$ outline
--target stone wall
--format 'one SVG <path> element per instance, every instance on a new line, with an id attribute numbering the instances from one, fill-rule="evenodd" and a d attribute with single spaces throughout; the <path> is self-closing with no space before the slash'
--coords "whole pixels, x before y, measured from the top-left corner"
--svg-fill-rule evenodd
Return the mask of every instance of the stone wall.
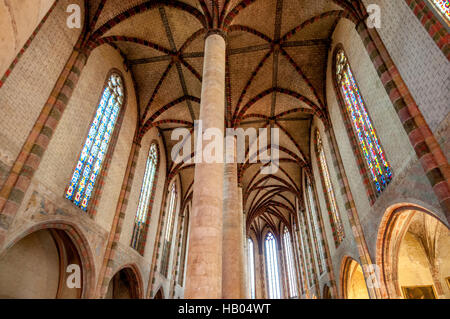
<path id="1" fill-rule="evenodd" d="M 396 204 L 405 204 L 410 203 L 419 205 L 433 212 L 442 220 L 446 220 L 445 216 L 440 207 L 439 203 L 403 128 L 391 102 L 355 28 L 354 24 L 347 20 L 342 19 L 337 26 L 332 38 L 332 43 L 328 63 L 326 86 L 328 106 L 339 150 L 354 200 L 370 255 L 373 263 L 376 257 L 377 236 L 380 222 L 387 209 Z M 332 63 L 334 63 L 334 49 L 340 43 L 345 50 L 371 119 L 387 158 L 393 170 L 393 179 L 387 188 L 377 199 L 375 203 L 371 206 L 356 160 L 355 154 L 347 133 L 333 84 Z M 313 146 L 311 145 L 313 169 L 318 190 L 320 205 L 333 261 L 333 266 L 338 285 L 342 258 L 347 255 L 359 261 L 359 256 L 345 209 L 343 196 L 340 192 L 341 185 L 338 184 L 336 168 L 333 163 L 328 140 L 322 123 L 316 120 L 312 128 L 318 127 L 325 145 L 325 151 L 339 210 L 344 223 L 346 238 L 336 251 L 334 245 L 328 215 Z M 440 108 L 432 109 L 436 105 L 421 109 L 428 116 L 428 120 L 432 121 L 432 117 L 439 119 L 445 118 L 445 109 Z M 430 46 L 436 46 L 433 41 L 428 45 L 410 50 L 419 54 L 427 55 Z M 414 80 L 424 85 L 430 85 L 427 79 L 429 72 L 422 72 L 419 79 Z M 442 97 L 441 104 L 446 99 L 441 95 L 448 90 L 439 85 L 436 95 Z M 411 91 L 416 95 L 420 94 L 425 88 L 417 88 L 411 83 Z M 413 57 L 410 66 L 413 69 L 412 62 L 423 63 L 420 57 Z M 443 53 L 431 49 L 430 55 L 438 55 Z M 392 36 L 399 34 L 389 29 L 386 33 Z M 419 104 L 426 106 L 434 103 L 427 101 Z M 448 62 L 442 60 L 444 67 L 448 66 Z M 438 122 L 432 127 L 437 130 Z M 391 1 L 397 4 L 404 1 Z M 403 32 L 414 32 L 408 29 Z M 409 38 L 416 35 L 411 33 Z M 420 39 L 414 42 L 421 43 Z M 428 65 L 436 65 L 429 62 Z"/>

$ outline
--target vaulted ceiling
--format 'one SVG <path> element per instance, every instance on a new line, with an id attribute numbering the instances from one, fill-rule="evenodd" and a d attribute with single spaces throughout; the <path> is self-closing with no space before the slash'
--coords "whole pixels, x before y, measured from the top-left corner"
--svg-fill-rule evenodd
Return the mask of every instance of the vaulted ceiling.
<path id="1" fill-rule="evenodd" d="M 141 135 L 156 127 L 164 138 L 167 155 L 177 141 L 171 141 L 170 135 L 173 129 L 179 127 L 191 128 L 199 116 L 203 61 L 204 37 L 208 29 L 219 28 L 227 33 L 226 82 L 226 103 L 225 118 L 228 127 L 279 128 L 281 133 L 280 140 L 280 168 L 275 175 L 259 175 L 261 164 L 239 164 L 239 178 L 244 191 L 244 208 L 248 215 L 247 226 L 259 232 L 266 227 L 273 229 L 281 222 L 289 224 L 290 216 L 295 210 L 295 197 L 302 201 L 302 168 L 310 168 L 310 133 L 313 116 L 324 118 L 326 113 L 325 76 L 331 36 L 340 18 L 358 21 L 365 11 L 358 1 L 344 0 L 175 0 L 158 1 L 128 0 L 89 0 L 90 35 L 88 45 L 91 50 L 100 45 L 110 45 L 120 51 L 135 80 L 140 115 Z M 168 156 L 169 177 L 180 174 L 184 199 L 188 199 L 192 190 L 194 165 L 175 165 Z"/>

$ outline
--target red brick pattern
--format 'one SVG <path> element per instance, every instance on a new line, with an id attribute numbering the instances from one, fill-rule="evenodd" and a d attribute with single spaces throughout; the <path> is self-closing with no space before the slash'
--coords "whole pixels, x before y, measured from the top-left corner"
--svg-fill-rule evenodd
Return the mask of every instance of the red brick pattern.
<path id="1" fill-rule="evenodd" d="M 360 260 L 364 270 L 364 265 L 369 265 L 373 264 L 372 260 L 370 256 L 365 238 L 355 203 L 354 199 L 344 167 L 342 159 L 338 147 L 334 131 L 331 125 L 326 132 L 330 147 L 334 165 L 337 173 L 337 177 L 341 188 L 340 193 L 342 194 L 349 222 L 353 231 L 353 235 L 358 249 Z M 373 288 L 368 290 L 370 295 L 374 298 L 380 296 L 378 289 Z"/>
<path id="2" fill-rule="evenodd" d="M 429 127 L 416 103 L 376 30 L 367 28 L 363 22 L 357 26 L 357 30 L 362 39 L 367 51 L 388 94 L 403 126 L 418 157 L 434 191 L 448 220 L 450 220 L 450 168 L 447 160 L 436 138 Z"/>
<path id="3" fill-rule="evenodd" d="M 442 50 L 443 54 L 450 60 L 450 35 L 446 29 L 435 15 L 435 13 L 429 8 L 425 2 L 426 0 L 404 0 L 410 8 L 417 17 L 429 34 L 433 39 L 438 47 Z"/>
<path id="4" fill-rule="evenodd" d="M 126 211 L 132 183 L 134 178 L 137 161 L 140 150 L 140 145 L 138 141 L 134 141 L 130 153 L 124 179 L 121 190 L 116 210 L 109 235 L 108 242 L 102 266 L 100 271 L 97 288 L 97 296 L 102 298 L 106 295 L 109 282 L 113 276 L 112 272 L 114 263 L 114 257 L 119 243 L 122 230 L 122 226 Z"/>
<path id="5" fill-rule="evenodd" d="M 51 94 L 43 108 L 22 149 L 13 166 L 9 175 L 0 192 L 0 244 L 3 238 L 4 233 L 9 227 L 13 220 L 22 202 L 26 192 L 47 148 L 77 83 L 88 58 L 84 53 L 76 48 L 72 53 L 64 69 L 60 75 Z"/>
<path id="6" fill-rule="evenodd" d="M 354 153 L 360 174 L 363 180 L 363 183 L 366 189 L 370 204 L 373 205 L 377 199 L 377 195 L 374 190 L 372 186 L 372 182 L 369 177 L 370 172 L 369 172 L 365 163 L 365 160 L 361 152 L 361 147 L 358 140 L 353 128 L 352 122 L 342 95 L 340 87 L 335 76 L 336 72 L 336 64 L 335 62 L 336 56 L 339 50 L 343 49 L 342 45 L 337 45 L 334 52 L 333 56 L 332 71 L 333 81 L 332 81 L 337 99 L 340 107 L 339 108 L 344 122 L 348 137 Z"/>
<path id="7" fill-rule="evenodd" d="M 167 199 L 168 191 L 170 183 L 170 179 L 167 179 L 164 185 L 163 192 L 162 201 L 163 205 L 161 205 L 160 216 L 158 221 L 158 225 L 157 229 L 156 234 L 151 266 L 148 286 L 146 296 L 146 298 L 154 298 L 153 290 L 156 279 L 156 274 L 158 266 L 159 255 L 159 251 L 161 247 L 161 235 L 164 223 L 166 213 Z"/>
<path id="8" fill-rule="evenodd" d="M 314 147 L 316 156 L 317 166 L 320 172 L 320 178 L 324 195 L 330 222 L 332 229 L 333 236 L 336 248 L 339 246 L 345 236 L 345 233 L 340 239 L 337 233 L 337 226 L 334 221 L 333 214 L 333 209 L 331 205 L 330 198 L 327 189 L 326 185 L 324 172 L 322 168 L 322 164 L 320 160 L 320 157 L 318 145 L 318 134 L 317 128 L 313 135 L 314 141 Z M 339 209 L 339 207 L 336 207 L 336 217 L 341 220 Z M 332 151 L 333 158 L 333 162 L 335 165 L 335 157 Z M 339 172 L 339 168 L 337 166 L 335 171 Z M 334 188 L 332 184 L 332 190 L 334 193 Z M 340 182 L 340 177 L 338 174 L 338 179 Z M 339 184 L 342 185 L 342 183 Z"/>
<path id="9" fill-rule="evenodd" d="M 17 64 L 19 60 L 23 55 L 24 53 L 29 47 L 32 42 L 35 38 L 38 33 L 41 29 L 45 22 L 46 22 L 58 3 L 58 1 L 55 1 L 55 2 L 51 7 L 47 13 L 36 28 L 16 57 L 9 67 L 8 69 L 0 80 L 0 88 L 1 88 Z"/>
<path id="10" fill-rule="evenodd" d="M 155 141 L 154 141 L 149 145 L 151 145 L 155 144 L 157 149 L 157 166 L 155 171 L 155 175 L 153 181 L 152 189 L 148 207 L 147 210 L 147 218 L 145 224 L 138 241 L 137 246 L 137 251 L 142 255 L 144 255 L 145 247 L 147 240 L 147 238 L 149 226 L 151 214 L 154 203 L 155 196 L 156 192 L 156 186 L 158 182 L 159 169 L 160 163 L 160 153 L 159 144 Z"/>
<path id="11" fill-rule="evenodd" d="M 46 222 L 38 224 L 21 233 L 18 237 L 15 238 L 4 247 L 3 252 L 5 252 L 16 244 L 21 240 L 31 234 L 44 229 L 56 229 L 65 231 L 70 238 L 77 249 L 82 263 L 81 267 L 83 276 L 83 287 L 82 298 L 94 298 L 95 276 L 95 271 L 94 258 L 88 241 L 78 227 L 74 224 L 64 221 L 53 220 L 55 221 Z"/>
<path id="12" fill-rule="evenodd" d="M 326 267 L 328 267 L 324 270 L 328 273 L 332 292 L 333 292 L 333 296 L 337 296 L 337 290 L 335 277 L 334 273 L 329 245 L 328 241 L 325 235 L 325 229 L 324 222 L 322 216 L 319 202 L 318 198 L 317 189 L 313 178 L 310 178 L 312 192 L 314 193 L 312 195 L 318 219 L 320 228 L 322 233 L 322 244 L 324 249 L 325 255 Z"/>

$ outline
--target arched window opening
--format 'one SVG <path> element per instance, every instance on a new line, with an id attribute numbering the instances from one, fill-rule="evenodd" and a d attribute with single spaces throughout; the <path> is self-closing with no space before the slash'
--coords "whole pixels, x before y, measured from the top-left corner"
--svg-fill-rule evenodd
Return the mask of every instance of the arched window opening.
<path id="1" fill-rule="evenodd" d="M 138 207 L 136 215 L 131 244 L 133 248 L 143 253 L 144 240 L 148 226 L 147 224 L 149 215 L 149 206 L 151 198 L 154 196 L 155 183 L 155 179 L 158 162 L 158 151 L 157 146 L 155 143 L 151 145 L 148 156 L 141 191 Z"/>
<path id="2" fill-rule="evenodd" d="M 292 233 L 294 233 L 294 248 L 298 253 L 297 260 L 299 268 L 300 284 L 300 294 L 303 295 L 308 287 L 305 287 L 305 282 L 302 277 L 306 275 L 303 273 L 304 257 L 304 250 L 298 236 L 298 227 L 294 221 L 293 229 L 296 230 Z"/>
<path id="3" fill-rule="evenodd" d="M 108 148 L 124 99 L 124 91 L 121 77 L 117 74 L 113 74 L 109 79 L 105 89 L 104 89 L 100 103 L 98 107 L 76 167 L 73 174 L 71 181 L 66 193 L 66 198 L 72 201 L 75 205 L 79 206 L 82 210 L 87 211 L 89 201 L 93 193 L 95 183 L 102 167 Z"/>
<path id="4" fill-rule="evenodd" d="M 272 233 L 268 233 L 265 239 L 266 262 L 267 268 L 267 275 L 269 298 L 272 299 L 280 299 L 281 295 L 280 278 L 278 260 L 277 254 L 276 239 Z"/>
<path id="5" fill-rule="evenodd" d="M 167 216 L 164 234 L 164 242 L 162 260 L 162 267 L 161 265 L 162 274 L 167 277 L 168 276 L 168 272 L 170 256 L 170 251 L 172 242 L 173 228 L 176 206 L 177 194 L 175 181 L 170 188 L 170 192 L 168 197 Z"/>
<path id="6" fill-rule="evenodd" d="M 322 274 L 326 268 L 324 248 L 323 245 L 323 240 L 322 233 L 319 222 L 314 197 L 313 191 L 311 183 L 307 177 L 306 183 L 307 185 L 306 189 L 308 202 L 309 212 L 309 223 L 311 227 L 311 231 L 313 234 L 316 252 L 318 266 L 320 274 Z"/>
<path id="7" fill-rule="evenodd" d="M 298 289 L 297 284 L 296 275 L 292 245 L 290 234 L 287 228 L 285 226 L 283 238 L 286 260 L 286 266 L 288 274 L 289 288 L 290 297 L 293 298 L 298 297 Z"/>
<path id="8" fill-rule="evenodd" d="M 184 283 L 185 268 L 187 260 L 188 244 L 189 228 L 189 224 L 190 210 L 189 206 L 187 206 L 186 211 L 185 218 L 184 216 L 183 235 L 182 244 L 180 257 L 180 261 L 178 275 L 178 284 L 183 287 Z"/>
<path id="9" fill-rule="evenodd" d="M 341 243 L 345 236 L 343 225 L 339 214 L 336 201 L 326 160 L 325 155 L 324 149 L 322 141 L 320 134 L 318 130 L 316 130 L 316 150 L 319 161 L 320 170 L 321 172 L 322 182 L 325 189 L 328 211 L 329 209 L 330 221 L 332 227 L 333 235 L 335 241 L 336 247 Z"/>
<path id="10" fill-rule="evenodd" d="M 381 146 L 377 135 L 368 114 L 366 107 L 346 56 L 343 50 L 339 50 L 336 56 L 336 73 L 337 81 L 343 101 L 344 101 L 346 110 L 353 127 L 353 131 L 359 144 L 361 153 L 369 172 L 370 179 L 377 195 L 381 193 L 387 186 L 392 178 L 392 171 Z"/>
<path id="11" fill-rule="evenodd" d="M 441 15 L 450 26 L 450 1 L 448 0 L 431 0 L 432 5 L 437 8 L 437 9 Z"/>
<path id="12" fill-rule="evenodd" d="M 300 213 L 300 217 L 299 221 L 300 225 L 300 237 L 302 249 L 303 261 L 306 268 L 306 276 L 307 284 L 308 284 L 310 288 L 314 286 L 314 272 L 312 255 L 310 249 L 307 233 L 305 221 L 302 213 Z"/>
<path id="13" fill-rule="evenodd" d="M 256 298 L 255 293 L 255 270 L 254 249 L 254 245 L 252 239 L 248 238 L 248 276 L 250 297 L 251 299 L 255 299 Z"/>

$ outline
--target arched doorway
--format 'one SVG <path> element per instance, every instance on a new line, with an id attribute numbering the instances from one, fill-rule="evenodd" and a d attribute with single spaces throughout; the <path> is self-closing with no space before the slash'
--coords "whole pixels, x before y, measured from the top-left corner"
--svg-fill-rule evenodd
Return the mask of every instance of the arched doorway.
<path id="1" fill-rule="evenodd" d="M 138 278 L 134 270 L 128 267 L 126 267 L 117 272 L 113 277 L 110 282 L 108 288 L 106 299 L 140 299 L 140 294 L 139 283 Z"/>
<path id="2" fill-rule="evenodd" d="M 1 256 L 0 261 L 0 298 L 7 299 L 74 299 L 81 298 L 83 290 L 83 271 L 82 262 L 78 250 L 66 231 L 58 229 L 41 229 L 27 235 L 16 243 Z"/>
<path id="3" fill-rule="evenodd" d="M 384 285 L 383 298 L 425 299 L 450 298 L 450 229 L 430 212 L 418 206 L 402 206 L 387 213 L 382 222 L 378 236 L 377 249 L 377 262 L 382 272 L 381 279 Z"/>
<path id="4" fill-rule="evenodd" d="M 343 266 L 343 272 L 341 284 L 342 286 L 342 294 L 345 299 L 370 299 L 364 275 L 363 270 L 360 264 L 351 258 L 347 257 L 344 261 Z"/>

